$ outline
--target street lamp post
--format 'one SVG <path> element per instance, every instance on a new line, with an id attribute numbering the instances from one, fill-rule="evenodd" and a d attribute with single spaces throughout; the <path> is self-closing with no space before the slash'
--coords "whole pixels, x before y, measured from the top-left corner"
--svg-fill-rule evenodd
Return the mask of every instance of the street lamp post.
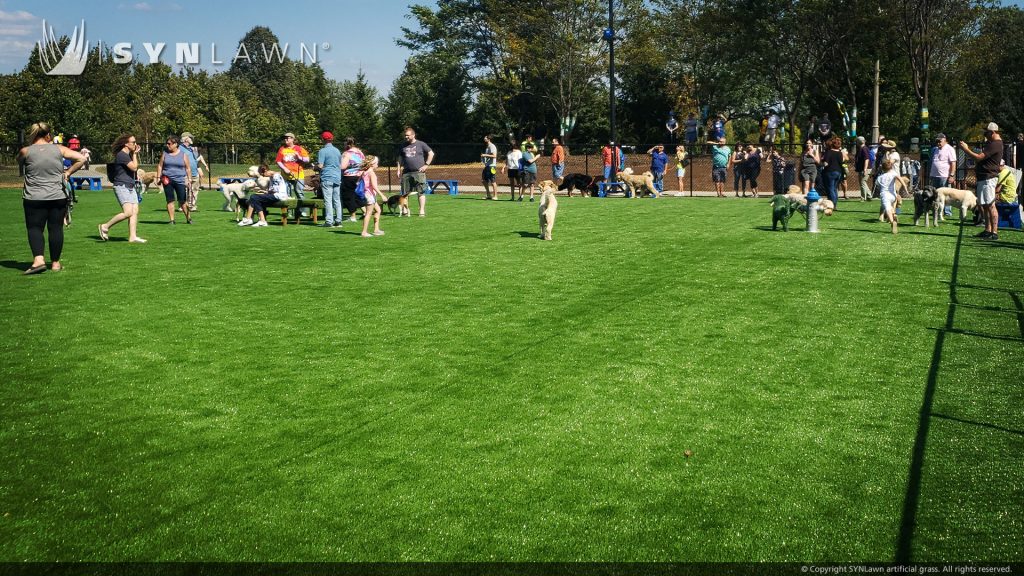
<path id="1" fill-rule="evenodd" d="M 610 127 L 610 144 L 612 157 L 612 164 L 610 174 L 610 181 L 614 181 L 617 172 L 618 162 L 616 151 L 617 140 L 616 131 L 615 98 L 616 83 L 615 78 L 615 59 L 614 55 L 615 39 L 615 35 L 613 5 L 614 0 L 608 0 L 608 27 L 604 32 L 604 38 L 609 44 L 609 93 Z"/>

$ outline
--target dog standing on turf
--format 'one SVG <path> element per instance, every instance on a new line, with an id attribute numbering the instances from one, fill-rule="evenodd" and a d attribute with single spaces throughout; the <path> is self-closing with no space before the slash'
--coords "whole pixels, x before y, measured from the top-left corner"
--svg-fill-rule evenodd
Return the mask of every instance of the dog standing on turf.
<path id="1" fill-rule="evenodd" d="M 974 192 L 947 187 L 941 187 L 936 189 L 938 209 L 941 212 L 946 205 L 955 206 L 960 208 L 961 222 L 965 219 L 966 212 L 977 208 L 977 198 Z"/>
<path id="2" fill-rule="evenodd" d="M 541 199 L 538 211 L 540 230 L 540 237 L 544 240 L 552 241 L 552 232 L 556 217 L 558 206 L 557 200 L 555 196 L 556 188 L 553 182 L 549 180 L 545 180 L 540 184 L 541 194 Z"/>
<path id="3" fill-rule="evenodd" d="M 933 225 L 937 227 L 941 218 L 942 208 L 939 206 L 938 195 L 935 188 L 931 186 L 926 186 L 925 189 L 914 191 L 914 205 L 915 209 L 914 218 L 914 226 L 918 226 L 920 218 L 924 216 L 927 228 Z"/>
<path id="4" fill-rule="evenodd" d="M 621 172 L 617 174 L 618 179 L 629 189 L 634 198 L 638 198 L 642 196 L 645 190 L 649 191 L 655 198 L 660 196 L 654 184 L 653 175 L 649 170 L 640 175 L 635 175 L 631 168 L 627 167 Z"/>
<path id="5" fill-rule="evenodd" d="M 566 191 L 569 198 L 574 190 L 579 190 L 582 197 L 591 196 L 595 196 L 597 192 L 597 184 L 604 180 L 603 176 L 593 177 L 579 173 L 570 173 L 564 177 L 561 183 L 558 187 L 558 191 Z"/>

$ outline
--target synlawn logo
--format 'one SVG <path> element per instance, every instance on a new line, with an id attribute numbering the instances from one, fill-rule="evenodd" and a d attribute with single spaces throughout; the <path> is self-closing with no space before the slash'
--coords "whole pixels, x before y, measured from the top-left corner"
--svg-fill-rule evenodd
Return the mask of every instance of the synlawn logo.
<path id="1" fill-rule="evenodd" d="M 89 46 L 85 38 L 85 23 L 83 18 L 79 27 L 74 29 L 70 42 L 63 52 L 52 28 L 43 21 L 43 41 L 37 42 L 40 64 L 46 75 L 65 76 L 81 75 L 88 59 Z M 269 64 L 273 61 L 282 62 L 287 58 L 289 44 L 260 44 L 262 54 L 251 55 L 245 44 L 240 43 L 230 63 L 241 61 L 250 62 L 261 57 Z M 175 43 L 175 65 L 200 65 L 200 43 Z M 109 55 L 111 61 L 118 64 L 129 64 L 134 61 L 133 44 L 119 41 L 110 48 Z M 321 44 L 312 44 L 311 48 L 304 43 L 299 44 L 299 59 L 301 63 L 318 64 L 318 49 L 329 50 L 330 44 L 325 42 Z M 159 63 L 167 44 L 162 42 L 154 43 L 144 42 L 143 46 L 151 64 Z M 220 65 L 225 61 L 217 61 L 217 45 L 211 42 L 209 64 Z M 104 57 L 103 41 L 97 41 L 96 46 L 100 59 Z"/>

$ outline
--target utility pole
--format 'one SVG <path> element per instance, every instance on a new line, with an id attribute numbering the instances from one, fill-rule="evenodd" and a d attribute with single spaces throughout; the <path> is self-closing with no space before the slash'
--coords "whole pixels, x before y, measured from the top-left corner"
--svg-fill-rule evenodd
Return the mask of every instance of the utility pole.
<path id="1" fill-rule="evenodd" d="M 873 104 L 873 113 L 872 136 L 871 143 L 878 143 L 879 135 L 879 96 L 880 74 L 880 61 L 876 59 Z"/>
<path id="2" fill-rule="evenodd" d="M 616 88 L 615 73 L 615 58 L 614 54 L 615 36 L 613 5 L 614 0 L 608 0 L 608 27 L 604 32 L 604 36 L 609 44 L 609 95 L 610 117 L 610 143 L 612 159 L 612 163 L 610 175 L 610 181 L 615 181 L 617 172 L 619 159 L 616 150 L 619 145 L 616 134 L 616 121 L 615 92 Z"/>

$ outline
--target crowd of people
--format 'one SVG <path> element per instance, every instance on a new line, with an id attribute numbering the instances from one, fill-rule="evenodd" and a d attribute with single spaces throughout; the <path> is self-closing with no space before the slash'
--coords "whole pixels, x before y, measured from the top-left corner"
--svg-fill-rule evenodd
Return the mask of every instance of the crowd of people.
<path id="1" fill-rule="evenodd" d="M 324 227 L 340 227 L 345 218 L 357 222 L 357 212 L 363 211 L 363 238 L 384 235 L 380 228 L 381 202 L 388 202 L 377 181 L 378 158 L 363 153 L 351 137 L 345 139 L 342 150 L 334 146 L 334 134 L 325 130 L 315 163 L 293 133 L 285 133 L 275 159 L 277 170 L 260 165 L 257 175 L 266 185 L 247 199 L 246 213 L 239 226 L 265 227 L 267 207 L 293 198 L 302 200 L 306 193 L 306 169 L 313 168 L 319 175 L 317 195 L 323 198 L 325 213 Z M 25 167 L 24 210 L 33 262 L 25 274 L 35 274 L 47 269 L 44 256 L 45 236 L 49 239 L 51 262 L 49 270 L 60 270 L 64 227 L 70 195 L 67 179 L 91 159 L 76 136 L 74 147 L 63 145 L 46 122 L 32 125 L 27 146 L 19 150 L 18 161 Z M 961 157 L 943 134 L 936 135 L 927 179 L 919 182 L 915 172 L 913 186 L 951 187 L 964 185 L 963 157 L 974 160 L 977 179 L 976 194 L 983 231 L 976 236 L 983 239 L 998 239 L 997 202 L 1016 202 L 1019 169 L 1024 161 L 1024 133 L 1011 146 L 1005 147 L 995 122 L 986 126 L 984 147 L 976 151 L 960 140 Z M 711 177 L 717 196 L 724 197 L 727 177 L 731 170 L 735 196 L 758 198 L 761 167 L 766 160 L 771 166 L 775 195 L 787 184 L 780 176 L 787 170 L 789 162 L 774 145 L 782 124 L 772 110 L 762 118 L 759 143 L 738 143 L 733 150 L 725 141 L 725 116 L 717 115 L 708 125 Z M 179 211 L 187 224 L 192 224 L 204 168 L 210 170 L 189 132 L 167 137 L 155 173 L 164 193 L 169 224 L 174 225 Z M 846 200 L 850 155 L 828 122 L 813 121 L 795 167 L 804 195 L 816 187 L 837 207 L 840 190 Z M 869 146 L 863 137 L 856 138 L 852 161 L 861 200 L 880 198 L 880 220 L 889 221 L 896 233 L 901 169 L 906 167 L 894 141 L 882 136 L 876 146 Z M 127 220 L 129 243 L 147 243 L 138 233 L 140 194 L 137 190 L 140 146 L 134 135 L 123 134 L 112 145 L 113 160 L 106 169 L 121 211 L 97 227 L 101 240 L 108 240 L 112 227 Z M 427 170 L 434 160 L 434 151 L 408 126 L 403 133 L 405 142 L 399 147 L 397 167 L 400 181 L 399 216 L 410 217 L 409 195 L 418 196 L 418 216 L 426 216 Z M 531 135 L 513 143 L 500 170 L 508 178 L 511 201 L 535 200 L 540 152 Z M 486 135 L 481 157 L 485 199 L 497 200 L 499 152 L 490 135 Z M 657 196 L 664 190 L 664 178 L 673 163 L 661 143 L 646 150 Z M 605 181 L 627 167 L 622 147 L 611 141 L 600 150 Z M 558 138 L 552 138 L 550 156 L 551 180 L 561 184 L 570 152 Z M 675 151 L 676 175 L 681 192 L 689 160 L 686 146 L 678 145 Z M 682 124 L 687 144 L 695 141 L 698 125 L 692 113 Z"/>

